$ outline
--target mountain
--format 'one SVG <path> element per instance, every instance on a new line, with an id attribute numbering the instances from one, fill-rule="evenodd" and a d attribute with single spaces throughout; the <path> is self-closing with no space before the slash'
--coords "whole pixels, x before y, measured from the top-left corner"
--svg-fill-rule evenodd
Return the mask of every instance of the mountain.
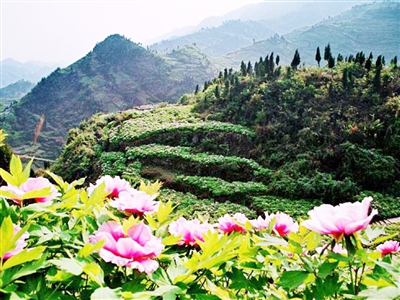
<path id="1" fill-rule="evenodd" d="M 14 101 L 18 100 L 27 94 L 35 85 L 34 83 L 28 81 L 22 80 L 21 80 L 0 89 L 0 103 L 2 106 L 0 110 L 4 109 Z"/>
<path id="2" fill-rule="evenodd" d="M 123 37 L 119 35 L 112 35 L 96 45 L 93 50 L 80 60 L 64 69 L 57 69 L 47 77 L 42 79 L 32 90 L 16 104 L 11 106 L 7 114 L 3 116 L 0 125 L 9 135 L 9 143 L 19 152 L 23 146 L 24 153 L 38 153 L 42 156 L 55 158 L 64 142 L 68 130 L 95 113 L 118 111 L 141 105 L 162 102 L 176 102 L 182 94 L 193 91 L 196 85 L 215 76 L 215 72 L 210 67 L 206 57 L 199 55 L 196 47 L 185 47 L 180 51 L 192 65 L 171 54 L 168 59 L 164 59 Z M 39 128 L 40 135 L 35 144 L 31 142 L 37 139 L 34 136 L 35 128 Z M 172 71 L 173 68 L 182 70 L 181 74 Z M 196 68 L 200 69 L 196 73 L 192 70 Z M 196 77 L 191 76 L 192 72 Z"/>
<path id="3" fill-rule="evenodd" d="M 317 63 L 314 58 L 317 46 L 323 51 L 325 46 L 329 43 L 332 49 L 332 53 L 335 57 L 340 53 L 344 57 L 348 56 L 356 52 L 363 51 L 368 53 L 372 52 L 376 56 L 382 54 L 388 61 L 400 53 L 400 20 L 399 16 L 400 6 L 399 2 L 386 2 L 378 3 L 357 5 L 335 17 L 327 19 L 312 26 L 301 28 L 281 36 L 275 36 L 263 41 L 258 41 L 249 46 L 237 50 L 227 55 L 226 58 L 232 64 L 239 65 L 241 61 L 252 61 L 271 52 L 278 54 L 283 58 L 282 63 L 289 65 L 297 48 L 301 57 L 301 62 L 310 65 L 316 65 Z"/>
<path id="4" fill-rule="evenodd" d="M 30 61 L 22 63 L 10 58 L 1 61 L 2 70 L 2 74 L 0 86 L 2 88 L 21 80 L 29 81 L 35 83 L 39 82 L 42 78 L 47 76 L 58 67 L 61 65 L 58 63 L 48 63 L 36 61 Z"/>
<path id="5" fill-rule="evenodd" d="M 149 46 L 152 49 L 162 53 L 168 52 L 180 46 L 195 43 L 202 50 L 209 55 L 218 56 L 224 55 L 243 47 L 253 44 L 254 41 L 258 41 L 266 39 L 276 34 L 284 34 L 301 27 L 312 25 L 326 18 L 332 17 L 350 8 L 360 2 L 337 2 L 333 1 L 329 2 L 321 2 L 317 1 L 304 3 L 299 1 L 295 2 L 264 2 L 255 4 L 251 4 L 220 17 L 211 17 L 204 20 L 199 25 L 188 28 L 182 28 L 162 37 L 162 40 Z"/>
<path id="6" fill-rule="evenodd" d="M 379 218 L 400 217 L 400 133 L 399 118 L 400 69 L 397 65 L 383 66 L 380 58 L 368 63 L 358 52 L 353 61 L 337 63 L 333 68 L 305 66 L 300 69 L 285 66 L 271 67 L 270 61 L 260 61 L 256 72 L 228 71 L 210 81 L 203 91 L 184 95 L 179 103 L 153 107 L 146 110 L 133 109 L 115 113 L 95 115 L 69 132 L 68 140 L 52 170 L 69 182 L 84 177 L 92 183 L 101 175 L 119 176 L 136 184 L 143 180 L 161 180 L 163 184 L 162 199 L 170 199 L 186 217 L 201 212 L 215 218 L 222 212 L 244 212 L 252 217 L 265 211 L 270 213 L 280 211 L 304 217 L 309 209 L 322 203 L 337 204 L 343 202 L 360 200 L 367 196 L 374 197 L 373 208 L 379 208 Z"/>
<path id="7" fill-rule="evenodd" d="M 268 27 L 258 22 L 252 21 L 231 20 L 224 22 L 221 26 L 210 28 L 205 28 L 192 34 L 187 35 L 177 38 L 160 42 L 160 43 L 152 45 L 149 48 L 158 52 L 163 53 L 169 52 L 173 49 L 177 49 L 181 46 L 194 44 L 209 55 L 216 56 L 221 56 L 234 50 L 251 44 L 256 40 L 262 40 L 271 36 L 276 33 L 268 28 Z"/>

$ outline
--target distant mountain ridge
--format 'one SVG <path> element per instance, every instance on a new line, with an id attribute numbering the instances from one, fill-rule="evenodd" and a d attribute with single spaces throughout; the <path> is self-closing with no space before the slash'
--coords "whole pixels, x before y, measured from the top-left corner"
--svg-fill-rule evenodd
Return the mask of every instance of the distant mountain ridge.
<path id="1" fill-rule="evenodd" d="M 207 54 L 213 56 L 221 56 L 234 50 L 251 44 L 255 41 L 265 39 L 275 34 L 275 32 L 271 30 L 266 26 L 256 21 L 248 21 L 233 20 L 225 22 L 220 26 L 216 28 L 205 28 L 192 34 L 187 35 L 177 38 L 161 42 L 157 44 L 150 46 L 150 49 L 162 53 L 166 53 L 185 45 L 194 44 Z"/>
<path id="2" fill-rule="evenodd" d="M 369 53 L 372 52 L 374 56 L 383 55 L 389 61 L 395 56 L 400 54 L 400 20 L 399 15 L 400 7 L 400 3 L 396 2 L 377 3 L 357 5 L 350 9 L 335 17 L 324 20 L 312 26 L 304 27 L 293 31 L 285 35 L 277 37 L 272 37 L 266 40 L 256 42 L 250 46 L 239 49 L 227 55 L 226 58 L 232 64 L 237 64 L 241 61 L 254 61 L 257 57 L 264 56 L 269 53 L 273 52 L 280 55 L 282 64 L 290 64 L 296 49 L 300 52 L 301 62 L 310 65 L 316 65 L 315 55 L 317 46 L 323 51 L 325 46 L 329 43 L 332 49 L 332 53 L 335 57 L 340 53 L 344 57 L 362 51 Z"/>
<path id="3" fill-rule="evenodd" d="M 219 17 L 211 17 L 202 21 L 199 25 L 180 29 L 165 35 L 163 39 L 149 46 L 149 48 L 163 53 L 168 52 L 177 47 L 192 43 L 196 43 L 202 51 L 210 55 L 217 56 L 225 55 L 242 47 L 251 45 L 255 41 L 264 40 L 276 34 L 282 35 L 298 28 L 311 25 L 324 19 L 335 16 L 361 2 L 357 1 L 340 2 L 334 1 L 328 2 L 314 1 L 305 3 L 301 1 L 293 1 L 291 2 L 264 2 L 248 5 Z M 239 26 L 243 27 L 238 30 Z"/>
<path id="4" fill-rule="evenodd" d="M 60 63 L 43 62 L 35 61 L 30 61 L 22 63 L 10 58 L 1 61 L 2 75 L 0 84 L 0 88 L 3 88 L 20 80 L 24 80 L 29 81 L 35 83 L 39 82 L 42 78 L 48 76 L 52 71 L 61 66 Z"/>

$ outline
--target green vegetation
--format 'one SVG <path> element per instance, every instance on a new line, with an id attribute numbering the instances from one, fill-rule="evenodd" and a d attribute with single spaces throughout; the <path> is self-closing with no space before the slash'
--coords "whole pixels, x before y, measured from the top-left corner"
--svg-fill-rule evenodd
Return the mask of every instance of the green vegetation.
<path id="1" fill-rule="evenodd" d="M 247 210 L 255 213 L 283 211 L 298 217 L 305 217 L 308 210 L 322 203 L 336 204 L 347 201 L 355 201 L 369 195 L 375 197 L 374 205 L 380 212 L 378 219 L 400 216 L 400 176 L 399 162 L 400 136 L 399 118 L 400 104 L 400 72 L 396 65 L 384 66 L 381 55 L 375 60 L 368 58 L 361 52 L 326 67 L 284 67 L 279 65 L 279 55 L 271 53 L 254 64 L 242 62 L 241 71 L 225 70 L 214 80 L 206 82 L 202 90 L 198 88 L 194 94 L 185 94 L 178 105 L 163 104 L 143 110 L 134 109 L 112 114 L 98 114 L 71 131 L 66 145 L 53 169 L 69 181 L 86 176 L 92 181 L 101 175 L 121 176 L 132 182 L 161 179 L 165 192 L 175 199 L 181 213 L 189 216 L 202 209 L 214 218 L 221 213 L 206 207 L 211 204 L 229 208 L 233 212 Z"/>

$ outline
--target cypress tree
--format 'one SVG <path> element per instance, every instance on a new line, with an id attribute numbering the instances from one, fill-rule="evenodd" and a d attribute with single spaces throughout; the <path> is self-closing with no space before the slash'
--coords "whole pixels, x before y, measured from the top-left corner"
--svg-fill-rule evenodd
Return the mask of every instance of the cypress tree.
<path id="1" fill-rule="evenodd" d="M 278 54 L 276 57 L 276 60 L 275 61 L 277 66 L 279 66 L 280 58 Z"/>
<path id="2" fill-rule="evenodd" d="M 375 90 L 375 91 L 379 93 L 380 92 L 381 84 L 381 73 L 382 65 L 379 65 L 376 69 L 374 78 L 373 83 Z"/>
<path id="3" fill-rule="evenodd" d="M 331 55 L 328 60 L 328 66 L 329 68 L 333 68 L 335 65 L 335 61 L 333 57 Z"/>
<path id="4" fill-rule="evenodd" d="M 299 49 L 296 49 L 293 59 L 291 63 L 291 67 L 294 69 L 297 69 L 298 65 L 299 65 L 301 60 L 300 61 L 300 56 L 298 50 Z"/>
<path id="5" fill-rule="evenodd" d="M 376 69 L 377 69 L 382 66 L 382 55 L 379 55 L 377 58 L 376 62 L 375 63 Z"/>
<path id="6" fill-rule="evenodd" d="M 264 65 L 265 71 L 266 74 L 270 73 L 270 68 L 269 59 L 269 55 L 267 55 L 264 61 Z"/>
<path id="7" fill-rule="evenodd" d="M 373 61 L 369 58 L 368 58 L 365 63 L 365 67 L 368 72 L 371 70 L 372 62 Z"/>
<path id="8" fill-rule="evenodd" d="M 250 77 L 251 76 L 253 72 L 253 68 L 251 63 L 249 60 L 247 67 L 247 73 Z"/>
<path id="9" fill-rule="evenodd" d="M 219 87 L 220 86 L 216 85 L 215 90 L 215 96 L 218 100 L 220 98 Z"/>
<path id="10" fill-rule="evenodd" d="M 245 63 L 244 62 L 243 60 L 241 63 L 241 69 L 240 67 L 242 75 L 245 76 L 247 75 L 247 68 Z"/>
<path id="11" fill-rule="evenodd" d="M 394 57 L 391 62 L 391 66 L 392 64 L 393 69 L 397 69 L 397 56 L 394 56 Z"/>
<path id="12" fill-rule="evenodd" d="M 348 71 L 347 66 L 345 69 L 344 67 L 342 78 L 342 83 L 344 88 L 347 89 L 348 87 Z"/>
<path id="13" fill-rule="evenodd" d="M 337 58 L 337 62 L 342 62 L 343 60 L 343 56 L 339 53 Z"/>
<path id="14" fill-rule="evenodd" d="M 325 47 L 324 56 L 324 60 L 329 61 L 330 57 L 332 56 L 331 51 L 330 44 L 328 43 L 329 44 Z"/>
<path id="15" fill-rule="evenodd" d="M 317 48 L 315 58 L 317 62 L 319 67 L 320 67 L 321 56 L 320 52 L 320 48 L 318 46 Z"/>
<path id="16" fill-rule="evenodd" d="M 272 75 L 273 72 L 275 67 L 274 60 L 274 53 L 272 52 L 270 56 L 269 64 L 270 66 L 269 70 Z"/>
<path id="17" fill-rule="evenodd" d="M 194 93 L 195 95 L 198 94 L 199 89 L 199 85 L 197 84 L 195 88 L 195 92 Z"/>
<path id="18" fill-rule="evenodd" d="M 360 65 L 363 65 L 365 61 L 365 55 L 362 50 L 360 53 L 359 61 Z"/>

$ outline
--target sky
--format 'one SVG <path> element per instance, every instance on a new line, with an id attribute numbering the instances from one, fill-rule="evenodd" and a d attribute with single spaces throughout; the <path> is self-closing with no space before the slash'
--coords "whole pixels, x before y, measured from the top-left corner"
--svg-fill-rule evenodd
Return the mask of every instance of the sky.
<path id="1" fill-rule="evenodd" d="M 96 43 L 103 41 L 109 35 L 118 33 L 130 39 L 136 43 L 149 44 L 149 41 L 178 28 L 197 25 L 207 17 L 223 15 L 231 11 L 251 3 L 260 2 L 256 0 L 239 1 L 231 0 L 195 1 L 191 0 L 181 1 L 139 1 L 133 0 L 117 1 L 98 1 L 92 0 L 76 1 L 72 0 L 62 1 L 53 1 L 47 0 L 41 1 L 27 0 L 23 1 L 11 0 L 1 0 L 1 32 L 0 39 L 1 45 L 0 60 L 11 58 L 21 62 L 33 60 L 37 61 L 63 63 L 67 65 L 79 59 L 92 50 Z"/>

